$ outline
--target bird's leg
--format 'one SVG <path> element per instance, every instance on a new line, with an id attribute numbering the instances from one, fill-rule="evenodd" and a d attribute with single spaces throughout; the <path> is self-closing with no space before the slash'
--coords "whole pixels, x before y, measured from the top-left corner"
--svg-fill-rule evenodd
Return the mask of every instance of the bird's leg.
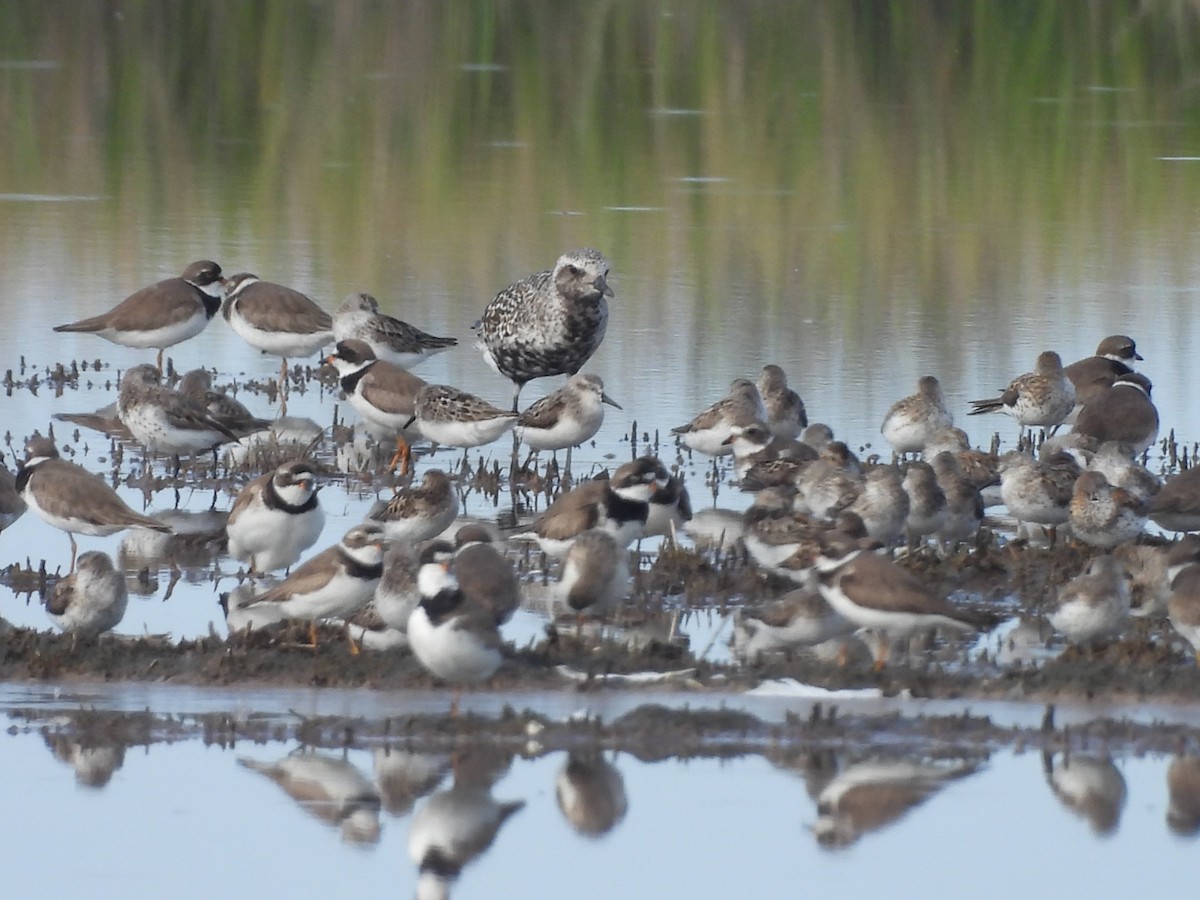
<path id="1" fill-rule="evenodd" d="M 397 465 L 401 465 L 400 475 L 405 476 L 411 472 L 411 446 L 407 440 L 403 435 L 397 435 L 396 442 L 396 451 L 390 461 L 388 466 L 389 470 L 394 471 Z"/>
<path id="2" fill-rule="evenodd" d="M 449 715 L 452 718 L 457 718 L 459 711 L 459 705 L 462 693 L 461 687 L 456 689 L 453 697 Z"/>
<path id="3" fill-rule="evenodd" d="M 349 645 L 351 655 L 356 657 L 360 652 L 360 648 L 354 639 L 351 630 L 350 622 L 346 622 L 346 635 Z"/>
<path id="4" fill-rule="evenodd" d="M 519 413 L 518 403 L 519 395 L 522 388 L 523 384 L 519 382 L 514 382 L 512 402 L 512 413 Z"/>
<path id="5" fill-rule="evenodd" d="M 282 358 L 281 367 L 278 384 L 278 390 L 280 398 L 280 416 L 286 415 L 287 411 L 288 386 L 288 367 L 286 357 Z"/>
<path id="6" fill-rule="evenodd" d="M 159 348 L 156 359 L 156 365 L 160 376 L 164 375 L 163 374 L 163 362 L 164 348 Z"/>
<path id="7" fill-rule="evenodd" d="M 71 559 L 70 563 L 69 574 L 74 572 L 76 565 L 77 545 L 72 533 L 68 531 L 68 535 L 71 546 Z"/>
<path id="8" fill-rule="evenodd" d="M 317 628 L 315 620 L 310 621 L 310 644 L 313 649 L 316 649 L 318 641 L 317 640 Z"/>

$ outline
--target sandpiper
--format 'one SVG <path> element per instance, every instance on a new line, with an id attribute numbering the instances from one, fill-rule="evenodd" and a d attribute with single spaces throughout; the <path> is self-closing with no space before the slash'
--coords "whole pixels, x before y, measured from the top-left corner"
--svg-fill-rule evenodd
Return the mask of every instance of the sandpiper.
<path id="1" fill-rule="evenodd" d="M 123 572 L 116 571 L 109 555 L 98 551 L 89 551 L 80 555 L 75 571 L 58 581 L 46 599 L 46 610 L 51 621 L 63 631 L 85 638 L 93 637 L 117 626 L 125 614 L 127 603 L 127 589 Z"/>
<path id="2" fill-rule="evenodd" d="M 1168 479 L 1150 503 L 1148 515 L 1153 521 L 1164 529 L 1183 532 L 1200 531 L 1200 466 L 1194 465 Z"/>
<path id="3" fill-rule="evenodd" d="M 205 407 L 188 397 L 161 384 L 159 371 L 146 363 L 127 370 L 121 380 L 117 408 L 119 417 L 137 442 L 153 453 L 167 453 L 176 457 L 213 449 L 221 444 L 238 440 L 240 436 L 209 415 Z"/>
<path id="4" fill-rule="evenodd" d="M 430 357 L 457 345 L 457 339 L 452 337 L 436 337 L 392 316 L 380 313 L 377 298 L 365 293 L 354 293 L 347 296 L 332 316 L 333 341 L 338 342 L 349 339 L 359 339 L 370 345 L 377 358 L 406 369 L 414 367 Z"/>
<path id="5" fill-rule="evenodd" d="M 1002 412 L 1013 418 L 1022 428 L 1039 426 L 1048 428 L 1060 425 L 1073 410 L 1075 403 L 1075 387 L 1066 375 L 1059 354 L 1053 351 L 1044 351 L 1038 356 L 1034 372 L 1023 374 L 1012 380 L 1000 397 L 971 401 L 972 409 L 969 414 L 974 415 L 991 412 Z"/>
<path id="6" fill-rule="evenodd" d="M 476 345 L 491 367 L 514 384 L 512 411 L 516 412 L 520 390 L 529 380 L 561 374 L 575 375 L 599 347 L 604 337 L 608 318 L 607 298 L 614 295 L 607 282 L 609 262 L 598 250 L 584 248 L 564 253 L 557 261 L 554 268 L 525 278 L 500 291 L 488 305 L 475 328 L 481 337 Z"/>
<path id="7" fill-rule="evenodd" d="M 241 437 L 270 428 L 271 422 L 253 415 L 245 405 L 222 391 L 213 388 L 212 373 L 203 368 L 189 370 L 182 377 L 177 389 L 180 394 L 191 399 L 206 411 L 209 417 Z"/>
<path id="8" fill-rule="evenodd" d="M 766 413 L 766 422 L 774 436 L 784 441 L 797 439 L 808 423 L 804 402 L 796 392 L 788 387 L 787 376 L 779 365 L 770 364 L 763 367 L 760 373 L 757 385 Z"/>
<path id="9" fill-rule="evenodd" d="M 428 549 L 421 554 L 418 582 L 421 600 L 410 616 L 407 633 L 413 653 L 424 668 L 437 677 L 457 685 L 478 683 L 489 680 L 502 663 L 501 640 L 494 617 L 489 611 L 473 607 L 468 603 L 457 579 L 450 571 L 448 562 L 435 560 Z"/>
<path id="10" fill-rule="evenodd" d="M 808 515 L 794 510 L 794 488 L 772 487 L 759 492 L 743 517 L 744 528 L 743 538 L 746 548 L 757 563 L 764 568 L 783 574 L 780 567 L 791 558 L 807 555 L 805 559 L 797 559 L 797 572 L 801 572 L 811 566 L 820 539 L 831 526 Z"/>
<path id="11" fill-rule="evenodd" d="M 1079 540 L 1090 545 L 1106 549 L 1134 540 L 1143 530 L 1146 519 L 1146 505 L 1125 489 L 1111 486 L 1101 472 L 1089 470 L 1082 473 L 1075 482 L 1068 510 L 1072 534 Z"/>
<path id="12" fill-rule="evenodd" d="M 921 451 L 929 437 L 939 430 L 953 426 L 953 418 L 946 406 L 938 379 L 930 374 L 918 379 L 917 392 L 894 403 L 886 414 L 881 427 L 882 435 L 896 453 L 902 455 Z"/>
<path id="13" fill-rule="evenodd" d="M 1067 809 L 1087 820 L 1095 833 L 1101 835 L 1110 834 L 1116 831 L 1127 795 L 1126 782 L 1110 756 L 1079 752 L 1072 750 L 1063 752 L 1056 762 L 1056 754 L 1049 750 L 1043 750 L 1043 769 L 1046 780 L 1053 793 Z"/>
<path id="14" fill-rule="evenodd" d="M 407 429 L 414 416 L 416 394 L 427 383 L 406 370 L 376 358 L 373 350 L 363 340 L 351 339 L 339 342 L 326 361 L 337 369 L 341 386 L 355 409 L 366 421 L 368 429 L 378 437 L 395 438 L 397 451 L 392 463 L 403 462 L 403 472 L 408 472 L 411 453 L 409 440 L 418 433 Z"/>
<path id="15" fill-rule="evenodd" d="M 970 610 L 957 608 L 935 594 L 926 583 L 885 557 L 864 548 L 862 541 L 831 532 L 823 540 L 815 562 L 820 592 L 832 608 L 860 627 L 879 630 L 890 638 L 903 637 L 920 630 L 943 626 L 966 632 L 986 629 L 993 624 L 991 617 Z M 885 664 L 889 648 L 887 642 L 882 642 L 875 664 L 877 672 Z"/>
<path id="16" fill-rule="evenodd" d="M 500 409 L 474 395 L 447 385 L 426 384 L 415 394 L 413 416 L 405 425 L 405 429 L 415 427 L 423 437 L 435 444 L 461 448 L 471 448 L 489 444 L 514 427 L 519 414 Z"/>
<path id="17" fill-rule="evenodd" d="M 392 541 L 386 548 L 383 563 L 383 573 L 373 599 L 374 606 L 381 619 L 390 627 L 406 632 L 410 616 L 420 601 L 420 594 L 417 583 L 418 557 L 412 544 L 405 541 Z"/>
<path id="18" fill-rule="evenodd" d="M 381 526 L 365 523 L 352 527 L 340 541 L 303 563 L 281 583 L 256 596 L 249 606 L 276 605 L 287 618 L 310 621 L 312 642 L 316 643 L 315 621 L 332 617 L 345 618 L 351 615 L 372 597 L 382 575 L 384 536 Z"/>
<path id="19" fill-rule="evenodd" d="M 1168 548 L 1132 543 L 1126 543 L 1114 549 L 1113 554 L 1120 562 L 1128 575 L 1130 595 L 1130 615 L 1135 617 L 1160 619 L 1166 616 L 1168 600 L 1170 595 L 1170 580 L 1168 576 Z"/>
<path id="20" fill-rule="evenodd" d="M 962 429 L 954 427 L 935 432 L 928 440 L 922 452 L 922 456 L 925 461 L 931 463 L 940 452 L 951 452 L 956 458 L 963 475 L 968 478 L 975 487 L 980 490 L 999 483 L 998 457 L 993 454 L 972 448 L 968 437 Z"/>
<path id="21" fill-rule="evenodd" d="M 53 440 L 35 434 L 26 444 L 26 459 L 16 475 L 15 489 L 27 506 L 50 525 L 68 533 L 71 546 L 71 572 L 75 567 L 77 548 L 74 535 L 107 536 L 130 527 L 141 527 L 169 533 L 169 526 L 135 511 L 126 505 L 107 483 L 74 463 L 61 459 Z"/>
<path id="22" fill-rule="evenodd" d="M 908 464 L 903 481 L 903 487 L 909 498 L 909 512 L 905 522 L 905 529 L 910 546 L 914 547 L 925 537 L 936 534 L 944 525 L 947 517 L 947 500 L 931 464 L 921 461 L 915 461 Z"/>
<path id="23" fill-rule="evenodd" d="M 863 476 L 862 467 L 854 453 L 842 441 L 832 441 L 820 452 L 820 457 L 798 473 L 795 483 L 798 493 L 795 503 L 797 511 L 806 512 L 819 519 L 833 518 L 841 511 L 849 508 L 857 499 L 863 488 Z"/>
<path id="24" fill-rule="evenodd" d="M 1009 512 L 1020 522 L 1038 524 L 1052 528 L 1066 523 L 1069 518 L 1069 507 L 1075 482 L 1081 473 L 1079 465 L 1071 455 L 1063 452 L 1055 453 L 1043 460 L 1035 460 L 1028 454 L 1012 451 L 1002 457 L 999 464 L 1002 498 Z"/>
<path id="25" fill-rule="evenodd" d="M 1176 632 L 1190 644 L 1194 651 L 1196 662 L 1200 666 L 1200 558 L 1193 552 L 1190 562 L 1180 567 L 1179 571 L 1175 574 L 1171 583 L 1171 592 L 1168 602 L 1168 617 Z"/>
<path id="26" fill-rule="evenodd" d="M 230 555 L 249 564 L 251 573 L 263 573 L 293 566 L 303 553 L 318 540 L 325 524 L 325 513 L 319 503 L 316 466 L 307 460 L 294 460 L 283 464 L 249 482 L 238 494 L 231 509 L 226 528 Z"/>
<path id="27" fill-rule="evenodd" d="M 1099 343 L 1095 355 L 1077 361 L 1065 367 L 1065 373 L 1075 386 L 1077 406 L 1087 405 L 1112 386 L 1117 377 L 1133 372 L 1132 362 L 1144 360 L 1138 353 L 1134 340 L 1126 335 L 1113 335 L 1105 338 Z"/>
<path id="28" fill-rule="evenodd" d="M 790 438 L 782 440 L 776 437 L 765 422 L 756 421 L 746 425 L 736 424 L 732 426 L 729 437 L 722 442 L 731 446 L 734 458 L 734 475 L 741 482 L 750 482 L 742 487 L 746 490 L 757 490 L 769 483 L 781 484 L 793 480 L 806 463 L 816 460 L 819 455 L 816 450 L 804 443 Z M 781 460 L 788 460 L 785 464 L 771 466 Z"/>
<path id="29" fill-rule="evenodd" d="M 765 653 L 773 651 L 786 651 L 799 647 L 808 647 L 851 634 L 857 627 L 831 608 L 817 590 L 797 588 L 756 609 L 746 611 L 736 618 L 734 653 L 752 663 Z"/>
<path id="30" fill-rule="evenodd" d="M 862 519 L 868 535 L 886 546 L 893 544 L 903 532 L 910 509 L 910 502 L 898 471 L 891 466 L 879 465 L 866 472 L 861 492 L 848 509 Z"/>
<path id="31" fill-rule="evenodd" d="M 1087 468 L 1102 473 L 1111 485 L 1125 489 L 1141 502 L 1148 503 L 1155 497 L 1162 487 L 1161 479 L 1144 466 L 1137 462 L 1128 446 L 1112 441 L 1102 444 L 1088 462 Z"/>
<path id="32" fill-rule="evenodd" d="M 15 476 L 0 462 L 0 532 L 9 527 L 23 515 L 26 510 L 26 505 L 17 491 L 15 484 Z"/>
<path id="33" fill-rule="evenodd" d="M 756 385 L 747 379 L 740 378 L 734 380 L 727 395 L 698 414 L 689 423 L 672 429 L 673 434 L 679 435 L 681 441 L 692 450 L 711 456 L 726 456 L 733 452 L 732 446 L 725 441 L 731 436 L 734 425 L 748 426 L 766 420 L 766 412 Z"/>
<path id="34" fill-rule="evenodd" d="M 962 469 L 959 455 L 944 451 L 933 458 L 932 466 L 938 486 L 945 500 L 945 513 L 941 525 L 935 533 L 939 541 L 950 545 L 972 539 L 978 531 L 984 517 L 984 504 L 980 491 Z"/>
<path id="35" fill-rule="evenodd" d="M 658 473 L 661 463 L 651 457 L 643 457 L 620 466 L 609 478 L 597 478 L 583 483 L 558 497 L 534 524 L 532 533 L 545 553 L 554 558 L 562 558 L 573 541 L 581 534 L 593 528 L 601 528 L 611 533 L 621 547 L 625 547 L 643 535 L 649 512 L 650 500 L 658 486 Z"/>
<path id="36" fill-rule="evenodd" d="M 604 759 L 600 749 L 593 747 L 568 750 L 567 759 L 555 777 L 555 794 L 558 807 L 572 828 L 581 835 L 597 838 L 608 833 L 623 819 L 628 807 L 623 778 L 614 765 Z"/>
<path id="37" fill-rule="evenodd" d="M 608 532 L 597 528 L 585 532 L 574 541 L 566 554 L 558 588 L 560 599 L 571 611 L 580 614 L 586 611 L 594 615 L 603 615 L 614 610 L 628 595 L 630 580 L 627 553 Z"/>
<path id="38" fill-rule="evenodd" d="M 448 474 L 440 469 L 430 469 L 425 474 L 420 485 L 401 488 L 387 501 L 379 501 L 368 514 L 368 519 L 381 525 L 389 541 L 415 544 L 441 534 L 457 516 L 461 507 L 458 495 Z"/>
<path id="39" fill-rule="evenodd" d="M 1143 452 L 1158 438 L 1159 416 L 1151 397 L 1152 383 L 1142 374 L 1133 372 L 1118 376 L 1112 387 L 1080 410 L 1072 434 L 1086 435 L 1101 444 L 1111 440 L 1127 444 L 1135 456 Z"/>
<path id="40" fill-rule="evenodd" d="M 1118 635 L 1129 614 L 1131 598 L 1128 575 L 1120 561 L 1106 554 L 1092 558 L 1082 573 L 1060 588 L 1055 602 L 1048 612 L 1048 620 L 1051 626 L 1064 635 L 1070 643 L 1083 646 Z"/>
<path id="41" fill-rule="evenodd" d="M 227 279 L 227 292 L 223 308 L 223 316 L 235 332 L 254 348 L 268 354 L 281 357 L 281 366 L 278 384 L 281 401 L 281 412 L 286 412 L 288 359 L 314 354 L 333 340 L 332 318 L 307 296 L 286 286 L 263 281 L 252 273 L 240 273 Z"/>
<path id="42" fill-rule="evenodd" d="M 139 290 L 105 313 L 75 322 L 54 327 L 54 331 L 92 333 L 119 345 L 135 348 L 158 348 L 156 367 L 161 373 L 163 350 L 200 333 L 220 308 L 225 284 L 219 264 L 208 260 L 202 260 L 191 263 L 178 278 L 170 278 Z"/>
<path id="43" fill-rule="evenodd" d="M 520 587 L 513 565 L 494 545 L 491 532 L 484 526 L 477 524 L 468 524 L 457 530 L 451 569 L 468 604 L 473 607 L 490 613 L 497 626 L 509 621 L 520 602 Z"/>
<path id="44" fill-rule="evenodd" d="M 591 374 L 577 374 L 570 377 L 566 385 L 534 403 L 520 414 L 516 424 L 517 438 L 534 450 L 556 450 L 575 447 L 591 439 L 599 430 L 604 419 L 604 403 L 619 409 L 623 408 L 606 394 L 601 377 Z"/>

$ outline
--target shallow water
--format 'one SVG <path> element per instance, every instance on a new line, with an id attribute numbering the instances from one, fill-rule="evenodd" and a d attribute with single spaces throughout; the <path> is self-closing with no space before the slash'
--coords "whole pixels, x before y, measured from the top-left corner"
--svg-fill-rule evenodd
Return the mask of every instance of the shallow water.
<path id="1" fill-rule="evenodd" d="M 119 372 L 150 357 L 88 336 L 53 336 L 50 327 L 100 311 L 201 256 L 299 288 L 330 309 L 352 290 L 375 293 L 386 311 L 461 343 L 418 371 L 502 402 L 510 390 L 472 351 L 469 327 L 496 291 L 583 243 L 609 255 L 616 292 L 606 342 L 589 366 L 625 411 L 612 410 L 594 445 L 574 454 L 578 474 L 651 448 L 682 466 L 698 510 L 710 504 L 705 461 L 681 456 L 663 435 L 767 362 L 783 364 L 817 420 L 866 453 L 879 449 L 878 426 L 891 403 L 932 372 L 976 444 L 1017 437 L 1008 420 L 966 419 L 967 400 L 993 394 L 1049 347 L 1076 360 L 1114 331 L 1136 337 L 1163 421 L 1187 446 L 1200 439 L 1190 362 L 1200 352 L 1195 241 L 1200 229 L 1199 23 L 1185 5 L 897 5 L 884 10 L 843 3 L 521 5 L 400 3 L 377 9 L 323 3 L 287 10 L 233 3 L 122 8 L 13 2 L 0 7 L 0 369 L 20 384 L 0 396 L 10 469 L 25 437 L 60 413 L 90 412 L 112 401 Z M 834 854 L 817 847 L 808 828 L 818 817 L 802 783 L 757 757 L 645 764 L 619 754 L 630 811 L 607 838 L 589 842 L 566 827 L 552 797 L 560 756 L 514 761 L 494 795 L 527 801 L 455 887 L 461 896 L 564 894 L 553 873 L 576 872 L 571 894 L 787 895 L 800 886 L 864 895 L 886 877 L 937 894 L 1132 893 L 1147 873 L 1184 873 L 1192 846 L 1164 828 L 1166 756 L 1113 751 L 1129 793 L 1116 834 L 1100 839 L 1046 789 L 1039 754 L 1003 748 L 898 822 Z M 223 750 L 191 740 L 130 750 L 104 789 L 79 788 L 35 732 L 0 736 L 6 806 L 71 829 L 79 855 L 49 855 L 43 828 L 18 829 L 0 848 L 16 896 L 90 888 L 104 897 L 138 887 L 199 894 L 216 872 L 246 872 L 245 893 L 316 884 L 412 893 L 416 873 L 405 848 L 409 818 L 383 815 L 378 845 L 353 847 L 236 758 L 282 759 L 293 744 Z M 226 557 L 183 564 L 173 588 L 170 564 L 128 560 L 132 600 L 120 633 L 195 636 L 225 629 L 215 600 L 238 567 Z M 111 478 L 131 505 L 152 510 L 227 511 L 231 490 L 142 491 L 128 484 L 138 453 L 127 451 L 115 472 L 110 440 L 57 422 L 54 432 L 82 464 Z M 223 385 L 272 378 L 278 362 L 253 354 L 218 318 L 197 338 L 168 351 L 176 368 L 213 367 Z M 30 514 L 0 535 L 0 561 L 66 570 L 68 540 Z M 66 700 L 171 710 L 225 707 L 228 697 L 136 686 Z M 236 708 L 333 708 L 351 715 L 392 702 L 353 692 L 298 690 L 291 695 L 244 694 Z M 380 490 L 347 480 L 325 486 L 326 546 L 358 520 Z M 316 384 L 289 405 L 323 426 L 355 414 Z M 49 627 L 37 600 L 0 587 L 0 616 L 21 626 Z M 492 711 L 511 700 L 567 717 L 577 700 L 568 694 L 470 698 Z M 694 648 L 725 659 L 723 617 L 685 621 Z M 45 372 L 87 360 L 80 382 L 56 393 Z M 523 611 L 505 633 L 519 644 L 541 631 L 543 619 Z M 490 520 L 506 513 L 505 502 L 471 493 L 466 510 Z M 1169 714 L 1194 724 L 1196 709 L 1119 709 L 1142 720 Z M 118 557 L 125 536 L 79 541 Z M 1005 714 L 1035 725 L 1042 709 L 1014 705 Z M 238 394 L 259 415 L 275 414 L 265 396 Z M 347 760 L 369 774 L 371 753 L 352 748 Z M 716 504 L 739 509 L 747 500 L 722 488 Z M 554 380 L 527 387 L 524 403 L 558 386 Z M 412 703 L 436 711 L 447 699 L 437 692 Z M 461 455 L 444 449 L 433 462 L 450 467 Z"/>

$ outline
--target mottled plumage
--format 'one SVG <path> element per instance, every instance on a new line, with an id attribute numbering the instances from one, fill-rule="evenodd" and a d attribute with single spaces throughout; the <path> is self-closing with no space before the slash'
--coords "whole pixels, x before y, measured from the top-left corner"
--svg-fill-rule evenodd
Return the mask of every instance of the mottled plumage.
<path id="1" fill-rule="evenodd" d="M 1075 403 L 1075 387 L 1065 373 L 1060 356 L 1055 351 L 1045 351 L 1038 356 L 1034 372 L 1023 374 L 1014 379 L 999 397 L 971 401 L 971 415 L 997 411 L 1008 414 L 1022 427 L 1037 426 L 1050 427 L 1060 425 L 1073 410 Z"/>
<path id="2" fill-rule="evenodd" d="M 425 385 L 415 394 L 413 419 L 417 429 L 424 438 L 436 444 L 462 448 L 472 448 L 493 442 L 516 424 L 518 415 L 498 408 L 479 397 L 448 385 Z"/>
<path id="3" fill-rule="evenodd" d="M 376 357 L 403 368 L 412 368 L 432 356 L 458 344 L 457 338 L 433 336 L 410 324 L 380 312 L 377 299 L 367 293 L 355 293 L 347 296 L 332 317 L 333 340 L 337 342 L 349 339 L 359 339 L 370 345 Z"/>
<path id="4" fill-rule="evenodd" d="M 121 380 L 117 409 L 121 422 L 129 429 L 135 440 L 150 451 L 177 455 L 209 450 L 224 443 L 238 440 L 240 435 L 212 417 L 201 403 L 160 383 L 160 375 L 153 366 L 142 364 L 125 371 Z"/>

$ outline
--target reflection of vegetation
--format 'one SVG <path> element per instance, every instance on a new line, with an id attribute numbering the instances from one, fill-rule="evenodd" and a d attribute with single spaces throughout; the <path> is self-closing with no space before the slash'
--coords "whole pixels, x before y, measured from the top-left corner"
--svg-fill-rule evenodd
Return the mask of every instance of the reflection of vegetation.
<path id="1" fill-rule="evenodd" d="M 55 61 L 57 68 L 0 67 L 0 191 L 115 195 L 112 224 L 130 245 L 163 228 L 210 231 L 215 220 L 231 246 L 246 247 L 263 271 L 282 272 L 297 243 L 315 245 L 332 281 L 351 271 L 365 285 L 415 269 L 474 308 L 505 280 L 549 261 L 564 244 L 587 239 L 612 255 L 662 261 L 642 277 L 665 283 L 681 257 L 698 266 L 699 288 L 727 284 L 734 268 L 772 300 L 802 296 L 853 304 L 897 292 L 936 304 L 970 304 L 1020 280 L 1013 259 L 1051 269 L 1084 265 L 1085 256 L 1130 258 L 1129 235 L 1191 229 L 1197 189 L 1192 167 L 1156 157 L 1200 154 L 1194 83 L 1200 57 L 1200 8 L 1194 4 L 916 3 L 421 3 L 382 4 L 202 3 L 60 4 L 26 0 L 0 6 L 0 59 Z M 662 211 L 612 213 L 613 206 L 655 207 Z"/>

